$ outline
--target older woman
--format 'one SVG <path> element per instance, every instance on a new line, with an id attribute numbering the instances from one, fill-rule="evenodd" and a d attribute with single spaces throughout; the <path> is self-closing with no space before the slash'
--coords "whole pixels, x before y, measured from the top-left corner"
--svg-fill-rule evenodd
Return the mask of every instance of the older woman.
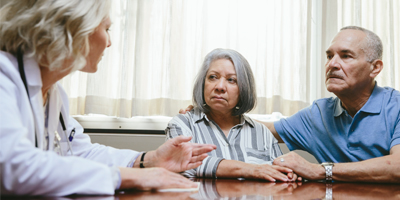
<path id="1" fill-rule="evenodd" d="M 197 185 L 178 174 L 169 171 L 179 172 L 199 166 L 201 162 L 215 146 L 186 143 L 192 138 L 186 136 L 164 144 L 155 151 L 151 151 L 146 154 L 128 150 L 120 150 L 97 144 L 92 144 L 89 137 L 83 133 L 83 129 L 68 113 L 68 100 L 66 94 L 57 81 L 74 71 L 95 72 L 104 51 L 111 43 L 108 31 L 111 25 L 109 16 L 110 0 L 35 0 L 23 0 L 19 1 L 11 1 L 0 10 L 0 81 L 0 158 L 1 194 L 48 195 L 57 196 L 73 194 L 113 194 L 115 189 L 130 188 L 140 189 L 178 187 L 185 188 L 198 186 Z M 165 168 L 136 169 L 147 167 L 163 167 Z"/>
<path id="2" fill-rule="evenodd" d="M 170 121 L 166 130 L 167 138 L 174 138 L 182 135 L 194 137 L 191 142 L 217 145 L 217 150 L 209 153 L 209 155 L 198 168 L 186 171 L 185 175 L 192 177 L 210 177 L 241 178 L 264 179 L 270 181 L 288 181 L 296 179 L 288 168 L 280 167 L 271 164 L 274 159 L 282 154 L 276 140 L 269 130 L 261 124 L 243 114 L 255 108 L 256 102 L 256 91 L 254 79 L 252 71 L 246 59 L 236 51 L 228 49 L 215 49 L 208 54 L 205 58 L 194 85 L 193 92 L 193 101 L 196 108 L 185 114 L 181 114 L 175 117 Z"/>

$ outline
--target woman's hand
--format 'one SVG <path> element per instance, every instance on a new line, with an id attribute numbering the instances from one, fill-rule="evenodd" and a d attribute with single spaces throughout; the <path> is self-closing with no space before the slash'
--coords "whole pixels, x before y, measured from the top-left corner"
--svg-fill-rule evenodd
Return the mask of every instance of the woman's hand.
<path id="1" fill-rule="evenodd" d="M 249 167 L 246 168 L 246 173 L 244 178 L 261 179 L 262 179 L 275 182 L 276 181 L 282 181 L 286 182 L 291 181 L 291 177 L 290 179 L 286 174 L 293 173 L 291 169 L 284 167 L 274 165 L 264 164 L 261 165 L 257 164 L 249 164 Z"/>
<path id="2" fill-rule="evenodd" d="M 291 169 L 284 167 L 274 165 L 264 164 L 252 164 L 234 160 L 222 160 L 218 165 L 216 177 L 221 178 L 238 178 L 255 179 L 271 181 L 271 182 L 280 181 L 287 182 L 291 180 L 286 174 L 294 172 Z"/>
<path id="3" fill-rule="evenodd" d="M 150 168 L 146 169 L 128 168 L 120 168 L 121 181 L 121 185 L 119 189 L 128 189 L 149 190 L 171 188 L 195 188 L 199 186 L 195 183 L 184 177 L 176 173 L 171 172 L 163 168 Z"/>
<path id="4" fill-rule="evenodd" d="M 192 137 L 180 136 L 175 138 L 174 138 L 167 141 L 156 150 L 148 152 L 145 156 L 144 163 L 144 167 L 162 167 L 171 171 L 176 172 L 180 172 L 195 168 L 201 165 L 203 160 L 208 156 L 207 153 L 217 148 L 216 146 L 211 144 L 205 144 L 189 143 Z M 139 164 L 139 156 L 135 163 L 136 168 Z"/>

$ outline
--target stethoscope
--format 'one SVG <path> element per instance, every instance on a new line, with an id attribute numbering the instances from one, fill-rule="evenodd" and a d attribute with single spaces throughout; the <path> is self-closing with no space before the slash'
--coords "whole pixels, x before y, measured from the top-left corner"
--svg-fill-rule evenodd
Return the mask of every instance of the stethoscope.
<path id="1" fill-rule="evenodd" d="M 28 99 L 31 105 L 30 98 L 30 97 L 27 84 L 26 77 L 24 69 L 23 56 L 20 49 L 18 49 L 17 53 L 17 57 L 19 72 L 25 88 L 28 96 Z M 68 137 L 67 131 L 63 117 L 61 112 L 60 110 L 59 120 L 60 122 L 68 144 L 69 150 L 71 153 L 71 155 L 73 155 L 71 142 L 72 142 L 75 132 L 75 128 L 73 128 L 70 135 Z M 63 152 L 60 145 L 61 139 L 57 131 L 55 131 L 55 136 L 57 141 L 57 145 L 59 145 L 60 149 L 60 153 L 63 157 Z M 38 141 L 37 137 L 36 128 L 35 130 L 35 147 L 38 148 Z"/>

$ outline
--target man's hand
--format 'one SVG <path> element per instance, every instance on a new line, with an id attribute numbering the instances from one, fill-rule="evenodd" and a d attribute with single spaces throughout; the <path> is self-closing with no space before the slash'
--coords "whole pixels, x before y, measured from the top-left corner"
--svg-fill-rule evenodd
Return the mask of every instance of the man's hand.
<path id="1" fill-rule="evenodd" d="M 195 168 L 201 165 L 203 160 L 208 156 L 207 153 L 217 148 L 216 146 L 211 144 L 205 144 L 189 143 L 192 137 L 180 136 L 175 138 L 174 138 L 167 141 L 156 150 L 149 152 L 145 155 L 144 166 L 147 167 L 162 167 L 171 171 L 176 172 L 180 172 Z"/>
<path id="2" fill-rule="evenodd" d="M 298 181 L 302 181 L 302 177 L 298 176 L 296 173 L 292 172 L 288 173 L 287 174 L 288 177 L 290 182 Z"/>
<path id="3" fill-rule="evenodd" d="M 290 153 L 281 156 L 277 158 L 273 161 L 273 164 L 276 165 L 289 168 L 293 170 L 297 175 L 306 179 L 313 180 L 320 180 L 325 178 L 325 172 L 324 168 L 320 165 L 318 164 L 314 164 L 307 161 L 302 157 L 296 153 L 294 152 L 288 152 Z"/>
<path id="4" fill-rule="evenodd" d="M 179 110 L 179 114 L 187 114 L 185 113 L 193 109 L 194 108 L 193 105 L 189 105 L 186 109 L 181 109 Z"/>
<path id="5" fill-rule="evenodd" d="M 179 174 L 171 172 L 163 168 L 151 168 L 147 169 L 127 168 L 120 168 L 121 182 L 120 189 L 131 189 L 148 190 L 170 188 L 196 188 L 197 184 L 184 177 Z"/>

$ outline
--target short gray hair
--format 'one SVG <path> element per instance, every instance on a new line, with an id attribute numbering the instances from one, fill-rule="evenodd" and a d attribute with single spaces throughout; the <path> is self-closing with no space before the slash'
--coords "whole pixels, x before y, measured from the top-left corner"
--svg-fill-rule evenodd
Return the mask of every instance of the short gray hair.
<path id="1" fill-rule="evenodd" d="M 237 82 L 240 94 L 239 95 L 239 100 L 237 106 L 241 108 L 237 109 L 233 109 L 232 116 L 238 116 L 250 111 L 256 106 L 256 97 L 257 99 L 255 80 L 250 66 L 248 62 L 241 54 L 234 50 L 228 49 L 221 49 L 219 48 L 214 50 L 207 54 L 205 58 L 201 68 L 197 75 L 193 90 L 193 104 L 199 108 L 202 111 L 206 113 L 210 111 L 207 105 L 203 105 L 205 104 L 204 95 L 204 86 L 207 73 L 212 62 L 219 59 L 225 59 L 230 60 L 233 64 L 235 68 L 237 78 Z"/>
<path id="2" fill-rule="evenodd" d="M 105 18 L 109 16 L 110 6 L 110 0 L 14 0 L 0 8 L 0 50 L 8 52 L 15 55 L 19 49 L 24 52 L 35 58 L 39 65 L 47 67 L 51 70 L 55 70 L 61 68 L 66 59 L 72 58 L 72 64 L 65 70 L 70 69 L 75 70 L 83 68 L 86 64 L 86 57 L 89 53 L 90 47 L 88 38 Z"/>
<path id="3" fill-rule="evenodd" d="M 373 32 L 367 29 L 361 27 L 355 26 L 346 26 L 341 29 L 341 31 L 350 29 L 351 30 L 359 30 L 365 33 L 366 35 L 363 46 L 360 48 L 365 52 L 366 56 L 368 62 L 372 62 L 377 59 L 382 60 L 383 52 L 383 47 L 381 39 Z"/>

